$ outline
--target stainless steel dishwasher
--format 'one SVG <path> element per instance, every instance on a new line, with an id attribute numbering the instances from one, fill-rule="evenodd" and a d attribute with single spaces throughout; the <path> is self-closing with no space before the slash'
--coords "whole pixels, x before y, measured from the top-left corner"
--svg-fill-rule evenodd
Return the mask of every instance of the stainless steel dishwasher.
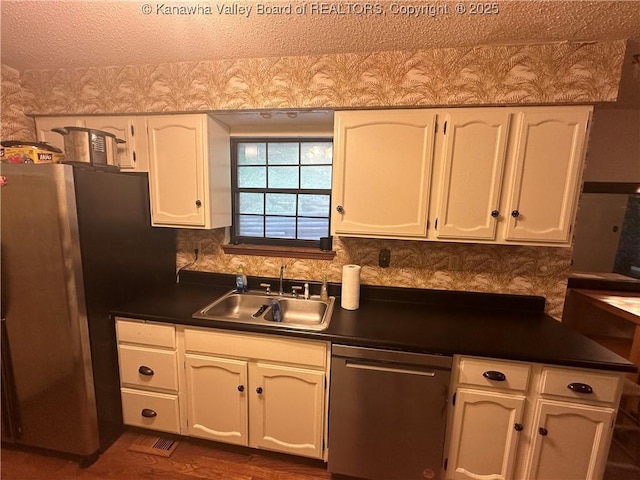
<path id="1" fill-rule="evenodd" d="M 443 477 L 443 450 L 445 433 L 446 411 L 452 361 L 451 357 L 358 347 L 334 345 L 332 349 L 329 418 L 329 443 L 328 470 L 333 473 L 371 479 L 398 480 L 423 479 L 439 479 Z"/>

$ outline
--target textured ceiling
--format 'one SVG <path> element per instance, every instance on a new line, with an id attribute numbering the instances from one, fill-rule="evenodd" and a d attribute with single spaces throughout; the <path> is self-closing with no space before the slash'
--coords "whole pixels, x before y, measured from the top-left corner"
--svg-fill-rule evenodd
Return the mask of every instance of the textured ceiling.
<path id="1" fill-rule="evenodd" d="M 614 1 L 569 1 L 503 0 L 495 3 L 498 13 L 472 14 L 473 2 L 427 1 L 421 0 L 403 1 L 343 2 L 328 0 L 323 2 L 294 0 L 290 2 L 274 1 L 193 0 L 189 1 L 122 0 L 118 1 L 88 0 L 63 1 L 1 0 L 1 62 L 18 70 L 140 64 L 237 58 L 421 49 L 479 45 L 532 43 L 566 41 L 600 41 L 640 38 L 640 0 Z M 259 5 L 280 8 L 291 5 L 291 13 L 267 14 L 258 10 Z M 437 10 L 410 17 L 401 12 L 429 5 Z M 176 7 L 190 7 L 198 13 L 191 15 L 176 13 Z M 456 5 L 464 5 L 466 13 L 456 13 Z M 235 8 L 232 12 L 219 12 L 222 7 Z M 303 13 L 295 13 L 303 4 L 307 10 Z M 142 13 L 147 7 L 151 13 Z M 373 12 L 363 13 L 369 7 Z"/>

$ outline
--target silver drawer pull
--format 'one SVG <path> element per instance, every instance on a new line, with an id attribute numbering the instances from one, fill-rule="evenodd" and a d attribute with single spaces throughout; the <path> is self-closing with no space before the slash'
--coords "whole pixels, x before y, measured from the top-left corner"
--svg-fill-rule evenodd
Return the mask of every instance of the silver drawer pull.
<path id="1" fill-rule="evenodd" d="M 591 386 L 587 384 L 583 383 L 575 382 L 567 385 L 567 388 L 577 393 L 588 394 L 592 394 L 593 390 Z"/>
<path id="2" fill-rule="evenodd" d="M 365 364 L 349 362 L 346 362 L 346 367 L 367 370 L 383 372 L 398 373 L 425 376 L 430 377 L 435 377 L 435 371 L 427 371 L 406 369 L 400 368 L 381 366 L 377 366 Z"/>

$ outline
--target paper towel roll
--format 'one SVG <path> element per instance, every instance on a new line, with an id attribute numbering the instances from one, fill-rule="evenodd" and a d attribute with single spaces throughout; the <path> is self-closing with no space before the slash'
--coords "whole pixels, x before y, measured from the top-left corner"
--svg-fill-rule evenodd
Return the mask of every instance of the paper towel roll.
<path id="1" fill-rule="evenodd" d="M 358 265 L 343 265 L 342 279 L 341 302 L 342 309 L 355 310 L 359 308 L 360 282 L 360 275 L 361 267 Z"/>

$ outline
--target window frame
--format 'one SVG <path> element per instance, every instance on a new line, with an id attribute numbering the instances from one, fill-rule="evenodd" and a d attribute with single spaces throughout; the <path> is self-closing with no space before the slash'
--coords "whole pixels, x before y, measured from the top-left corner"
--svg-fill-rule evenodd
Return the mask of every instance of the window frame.
<path id="1" fill-rule="evenodd" d="M 245 143 L 293 143 L 299 145 L 306 143 L 321 142 L 333 144 L 333 136 L 290 136 L 286 137 L 244 136 L 231 137 L 231 179 L 232 211 L 232 224 L 230 230 L 230 245 L 260 245 L 290 247 L 314 247 L 319 248 L 320 240 L 294 239 L 244 236 L 236 234 L 238 227 L 237 223 L 240 215 L 239 208 L 239 193 L 255 193 L 296 194 L 296 214 L 290 218 L 296 218 L 296 224 L 298 218 L 312 218 L 298 215 L 298 195 L 329 195 L 329 209 L 327 217 L 315 217 L 319 218 L 327 218 L 328 222 L 327 237 L 331 233 L 331 210 L 332 188 L 326 189 L 284 188 L 242 188 L 238 186 L 238 144 Z M 333 169 L 334 165 L 332 156 L 331 169 L 331 178 L 333 181 Z M 265 201 L 265 211 L 262 215 L 263 220 L 267 218 Z M 297 166 L 300 172 L 302 165 L 299 159 Z M 265 166 L 268 172 L 268 152 Z"/>

